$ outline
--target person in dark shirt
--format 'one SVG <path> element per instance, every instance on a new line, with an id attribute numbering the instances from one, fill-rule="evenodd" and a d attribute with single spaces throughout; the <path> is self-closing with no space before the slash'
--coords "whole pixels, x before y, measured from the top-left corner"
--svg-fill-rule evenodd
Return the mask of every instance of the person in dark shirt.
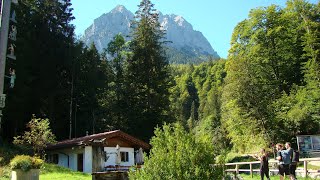
<path id="1" fill-rule="evenodd" d="M 265 149 L 261 149 L 261 154 L 258 158 L 260 161 L 260 170 L 261 180 L 264 180 L 264 176 L 268 177 L 267 178 L 267 180 L 270 180 L 269 175 L 268 157 L 266 152 Z"/>
<path id="2" fill-rule="evenodd" d="M 278 166 L 280 176 L 280 180 L 283 180 L 286 174 L 287 175 L 288 175 L 291 180 L 293 179 L 290 173 L 290 169 L 289 169 L 291 162 L 292 156 L 292 149 L 289 148 L 284 150 L 282 144 L 278 144 L 276 145 L 277 153 L 276 159 L 279 161 Z"/>
<path id="3" fill-rule="evenodd" d="M 297 164 L 299 161 L 299 153 L 298 151 L 291 148 L 291 145 L 288 141 L 286 144 L 286 149 L 289 150 L 290 150 L 291 156 L 291 163 L 289 167 L 291 178 L 291 180 L 296 180 L 296 171 L 295 173 L 297 165 Z"/>
<path id="4" fill-rule="evenodd" d="M 277 154 L 276 156 L 276 160 L 278 160 L 278 168 L 280 176 L 280 180 L 283 180 L 284 178 L 284 174 L 290 173 L 288 171 L 289 171 L 289 167 L 287 171 L 286 167 L 285 168 L 284 164 L 282 156 L 283 145 L 279 143 L 277 144 L 276 145 Z"/>

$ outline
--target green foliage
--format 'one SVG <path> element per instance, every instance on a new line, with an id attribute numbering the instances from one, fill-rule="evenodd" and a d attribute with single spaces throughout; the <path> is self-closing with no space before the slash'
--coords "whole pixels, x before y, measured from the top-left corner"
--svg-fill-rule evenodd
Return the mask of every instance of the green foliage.
<path id="1" fill-rule="evenodd" d="M 29 120 L 33 113 L 40 117 L 49 117 L 53 130 L 60 138 L 67 136 L 68 132 L 68 120 L 67 122 L 70 94 L 72 61 L 76 55 L 74 47 L 74 26 L 70 23 L 73 19 L 70 0 L 23 0 L 18 6 L 14 6 L 16 14 L 17 24 L 17 28 L 19 32 L 15 43 L 17 60 L 16 62 L 7 62 L 6 67 L 15 67 L 17 77 L 14 89 L 5 88 L 5 94 L 8 94 L 6 106 L 4 110 L 3 125 L 3 137 L 10 139 L 25 130 L 25 125 Z"/>
<path id="2" fill-rule="evenodd" d="M 9 180 L 11 175 L 11 170 L 9 166 L 0 166 L 0 180 Z"/>
<path id="3" fill-rule="evenodd" d="M 158 21 L 159 15 L 150 0 L 145 0 L 140 3 L 138 11 L 136 13 L 136 18 L 133 24 L 132 40 L 129 48 L 132 54 L 132 56 L 128 59 L 127 74 L 128 89 L 126 98 L 129 106 L 128 112 L 130 116 L 129 128 L 129 133 L 133 132 L 138 135 L 141 139 L 147 140 L 152 136 L 154 128 L 158 125 L 160 125 L 165 121 L 170 120 L 169 115 L 169 95 L 168 90 L 170 77 L 168 67 L 168 62 L 165 56 L 164 47 L 163 49 L 164 32 L 160 29 L 160 25 Z"/>
<path id="4" fill-rule="evenodd" d="M 27 125 L 27 126 L 30 130 L 29 131 L 25 131 L 24 135 L 14 137 L 14 139 L 13 143 L 19 145 L 28 145 L 32 146 L 33 149 L 35 154 L 42 155 L 43 157 L 44 150 L 48 144 L 57 142 L 55 140 L 55 135 L 51 132 L 49 120 L 47 119 L 43 119 L 37 118 L 34 116 L 31 120 Z"/>
<path id="5" fill-rule="evenodd" d="M 73 110 L 76 114 L 73 115 L 73 118 L 76 119 L 74 131 L 74 136 L 84 135 L 87 131 L 94 134 L 97 130 L 100 131 L 101 124 L 99 124 L 101 119 L 101 112 L 102 110 L 99 104 L 99 94 L 105 91 L 104 87 L 106 82 L 108 70 L 104 68 L 106 62 L 101 60 L 101 57 L 93 43 L 90 47 L 81 48 L 81 52 L 73 63 L 73 85 L 74 89 L 73 94 Z"/>
<path id="6" fill-rule="evenodd" d="M 128 91 L 127 72 L 128 74 L 127 67 L 127 61 L 130 55 L 128 51 L 128 43 L 126 43 L 124 38 L 121 34 L 117 34 L 113 39 L 108 45 L 107 50 L 106 48 L 106 53 L 110 54 L 109 62 L 107 60 L 108 66 L 110 72 L 107 76 L 108 80 L 107 87 L 106 91 L 101 94 L 99 98 L 99 102 L 103 108 L 108 109 L 108 118 L 110 121 L 109 125 L 116 127 L 128 132 L 129 126 L 128 128 L 128 123 L 130 118 L 128 114 L 130 108 L 126 100 Z"/>
<path id="7" fill-rule="evenodd" d="M 40 169 L 44 162 L 40 158 L 28 156 L 26 155 L 16 155 L 10 162 L 10 168 L 13 170 L 17 169 L 21 169 L 23 171 L 29 171 L 31 169 Z"/>
<path id="8" fill-rule="evenodd" d="M 13 144 L 9 144 L 5 142 L 1 144 L 0 145 L 0 166 L 4 166 L 8 164 L 9 164 L 10 160 L 16 155 L 22 152 L 27 154 L 30 153 L 25 148 L 21 148 L 17 146 L 11 145 Z"/>
<path id="9" fill-rule="evenodd" d="M 319 79 L 317 79 L 317 62 L 317 53 L 316 49 L 318 40 L 316 30 L 319 26 L 318 19 L 319 19 L 317 6 L 301 0 L 288 1 L 287 8 L 282 8 L 272 5 L 267 7 L 251 10 L 249 18 L 238 24 L 234 30 L 231 42 L 231 47 L 226 68 L 227 76 L 225 80 L 222 97 L 222 123 L 226 130 L 235 150 L 242 152 L 255 151 L 254 148 L 267 147 L 270 142 L 274 143 L 278 141 L 291 141 L 294 136 L 299 133 L 317 133 L 319 128 L 318 117 L 320 111 L 313 109 L 319 105 Z"/>
<path id="10" fill-rule="evenodd" d="M 186 127 L 188 127 L 190 131 L 195 132 L 197 137 L 205 136 L 209 134 L 211 138 L 212 144 L 218 147 L 214 151 L 222 151 L 229 147 L 229 141 L 226 137 L 226 132 L 220 121 L 221 119 L 221 97 L 224 80 L 226 73 L 224 69 L 226 61 L 224 60 L 219 60 L 198 64 L 200 65 L 177 65 L 171 66 L 174 77 L 173 85 L 170 89 L 170 107 L 174 117 Z"/>
<path id="11" fill-rule="evenodd" d="M 320 86 L 320 76 L 319 74 L 320 70 L 319 61 L 320 57 L 319 52 L 319 45 L 320 35 L 319 33 L 320 25 L 319 21 L 320 3 L 316 4 L 317 5 L 310 4 L 304 1 L 289 1 L 287 11 L 296 17 L 300 24 L 301 31 L 303 32 L 302 41 L 304 53 L 300 55 L 309 60 L 301 65 L 301 67 L 304 71 L 304 80 L 305 84 L 302 86 L 296 86 L 291 89 L 291 93 L 288 95 L 285 94 L 273 104 L 275 111 L 277 124 L 284 126 L 282 133 L 285 136 L 293 136 L 298 133 L 303 134 L 315 134 L 319 133 L 320 111 L 319 112 L 320 92 L 319 88 Z"/>
<path id="12" fill-rule="evenodd" d="M 165 125 L 161 128 L 157 128 L 155 131 L 155 135 L 151 140 L 152 149 L 151 149 L 149 157 L 145 157 L 145 161 L 144 168 L 139 171 L 129 173 L 130 179 L 142 179 L 146 180 L 157 179 L 179 179 L 183 180 L 192 179 L 212 179 L 212 177 L 220 180 L 222 173 L 218 168 L 209 166 L 214 163 L 215 154 L 213 154 L 214 151 L 209 139 L 204 137 L 197 137 L 193 134 L 185 130 L 181 124 L 174 124 L 172 125 Z"/>
<path id="13" fill-rule="evenodd" d="M 2 141 L 2 144 L 0 144 L 0 180 L 8 180 L 10 179 L 11 171 L 10 166 L 9 164 L 11 159 L 12 159 L 18 154 L 22 154 L 22 153 L 26 154 L 30 154 L 30 150 L 29 152 L 26 148 L 22 148 L 8 143 Z"/>
<path id="14" fill-rule="evenodd" d="M 17 39 L 17 58 L 24 60 L 16 62 L 17 81 L 14 89 L 6 90 L 8 103 L 4 111 L 3 137 L 10 138 L 24 131 L 23 123 L 34 113 L 39 117 L 48 117 L 54 133 L 62 140 L 69 135 L 69 124 L 71 119 L 73 136 L 81 136 L 87 132 L 92 133 L 115 129 L 121 129 L 146 141 L 153 135 L 154 128 L 166 122 L 178 121 L 189 133 L 193 133 L 196 138 L 205 139 L 209 146 L 215 145 L 212 153 L 221 155 L 221 162 L 231 148 L 237 152 L 254 152 L 275 142 L 291 141 L 298 134 L 319 134 L 320 110 L 320 62 L 319 58 L 320 20 L 320 3 L 312 4 L 302 0 L 288 0 L 286 7 L 282 8 L 274 5 L 251 10 L 249 16 L 235 27 L 232 37 L 228 60 L 213 60 L 195 65 L 168 65 L 168 56 L 176 62 L 184 62 L 189 58 L 193 58 L 194 62 L 200 63 L 207 58 L 201 57 L 196 58 L 182 53 L 172 58 L 172 49 L 164 49 L 164 34 L 158 22 L 159 15 L 150 0 L 141 1 L 133 24 L 132 41 L 127 43 L 120 33 L 111 41 L 103 53 L 99 54 L 94 45 L 87 47 L 74 39 L 74 27 L 69 23 L 73 18 L 70 0 L 27 0 L 15 8 L 19 21 L 17 25 L 20 33 Z M 41 143 L 24 140 L 22 136 L 17 136 L 16 142 L 29 144 L 35 147 L 34 152 L 42 151 Z"/>

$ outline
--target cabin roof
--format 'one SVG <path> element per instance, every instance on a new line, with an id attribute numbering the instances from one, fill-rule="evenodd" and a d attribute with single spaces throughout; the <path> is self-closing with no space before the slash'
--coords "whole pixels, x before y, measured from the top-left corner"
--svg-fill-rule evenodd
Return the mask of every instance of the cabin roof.
<path id="1" fill-rule="evenodd" d="M 66 148 L 77 146 L 83 146 L 88 145 L 93 142 L 108 142 L 109 139 L 116 138 L 120 138 L 125 141 L 130 142 L 131 145 L 138 148 L 140 147 L 144 149 L 149 149 L 151 148 L 150 144 L 143 142 L 143 141 L 132 136 L 119 130 L 114 130 L 116 131 L 111 131 L 95 134 L 85 136 L 77 138 L 69 139 L 57 142 L 56 144 L 52 144 L 48 145 L 46 149 L 48 150 L 52 150 Z"/>

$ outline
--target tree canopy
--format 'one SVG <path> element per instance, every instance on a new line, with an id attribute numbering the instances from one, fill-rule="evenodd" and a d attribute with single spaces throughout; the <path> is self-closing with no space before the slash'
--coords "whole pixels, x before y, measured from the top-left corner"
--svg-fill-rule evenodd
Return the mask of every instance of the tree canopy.
<path id="1" fill-rule="evenodd" d="M 99 54 L 94 45 L 87 47 L 79 40 L 75 38 L 73 25 L 70 23 L 73 18 L 70 0 L 24 0 L 16 9 L 19 33 L 17 39 L 17 57 L 16 68 L 17 80 L 14 89 L 6 89 L 7 105 L 4 111 L 3 136 L 9 140 L 25 131 L 25 125 L 33 114 L 42 119 L 49 119 L 52 132 L 57 135 L 57 140 L 82 136 L 105 131 L 119 129 L 148 142 L 154 134 L 154 129 L 165 123 L 179 122 L 182 127 L 188 141 L 204 137 L 213 145 L 220 148 L 211 149 L 215 155 L 230 149 L 240 152 L 256 151 L 273 143 L 287 141 L 295 142 L 294 137 L 298 134 L 312 134 L 319 133 L 320 125 L 320 62 L 319 57 L 320 23 L 320 3 L 313 4 L 303 0 L 288 0 L 285 8 L 274 5 L 254 9 L 250 11 L 248 18 L 238 23 L 233 32 L 228 58 L 217 60 L 208 58 L 206 62 L 188 65 L 168 64 L 166 51 L 163 47 L 165 42 L 164 33 L 158 21 L 159 15 L 150 0 L 141 0 L 132 28 L 132 40 L 127 43 L 120 33 L 110 42 L 103 53 Z M 199 61 L 204 59 L 200 56 Z M 158 128 L 157 133 L 161 134 Z"/>

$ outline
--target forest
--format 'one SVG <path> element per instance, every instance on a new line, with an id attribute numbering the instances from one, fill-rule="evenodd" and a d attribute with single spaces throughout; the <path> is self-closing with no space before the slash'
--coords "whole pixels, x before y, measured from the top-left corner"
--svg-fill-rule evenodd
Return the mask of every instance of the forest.
<path id="1" fill-rule="evenodd" d="M 14 88 L 6 87 L 7 100 L 2 124 L 1 137 L 10 143 L 14 136 L 21 135 L 26 129 L 26 125 L 33 116 L 49 119 L 51 128 L 58 140 L 83 136 L 87 133 L 91 134 L 118 129 L 149 142 L 154 133 L 155 128 L 178 122 L 181 132 L 188 133 L 200 138 L 207 137 L 206 142 L 213 146 L 216 155 L 229 150 L 241 153 L 249 153 L 263 147 L 269 147 L 278 142 L 295 142 L 295 136 L 301 134 L 319 134 L 320 124 L 320 3 L 314 4 L 301 0 L 288 0 L 285 7 L 271 6 L 252 9 L 247 18 L 237 24 L 233 31 L 228 58 L 219 60 L 209 59 L 201 64 L 174 65 L 168 63 L 163 46 L 167 42 L 162 38 L 165 32 L 161 31 L 156 9 L 150 1 L 142 1 L 133 23 L 132 40 L 128 42 L 119 33 L 109 44 L 101 55 L 93 44 L 87 48 L 75 35 L 72 23 L 73 18 L 70 0 L 25 0 L 15 7 L 18 22 L 17 27 L 19 31 L 17 37 L 16 82 Z"/>

